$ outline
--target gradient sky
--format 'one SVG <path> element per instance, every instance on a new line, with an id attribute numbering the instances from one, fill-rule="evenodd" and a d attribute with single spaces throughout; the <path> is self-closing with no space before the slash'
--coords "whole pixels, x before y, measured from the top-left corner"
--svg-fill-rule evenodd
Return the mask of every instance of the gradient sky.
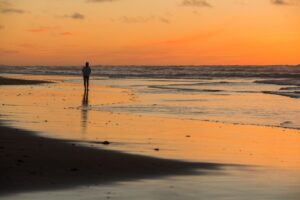
<path id="1" fill-rule="evenodd" d="M 88 60 L 93 64 L 126 65 L 177 65 L 190 64 L 194 65 L 229 64 L 300 64 L 300 0 L 0 0 L 0 64 L 17 65 L 80 65 Z"/>

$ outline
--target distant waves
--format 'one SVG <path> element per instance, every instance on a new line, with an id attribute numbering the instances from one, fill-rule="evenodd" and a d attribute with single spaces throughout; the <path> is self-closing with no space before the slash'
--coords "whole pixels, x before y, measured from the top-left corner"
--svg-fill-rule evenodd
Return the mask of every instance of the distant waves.
<path id="1" fill-rule="evenodd" d="M 272 78 L 299 79 L 300 75 L 300 65 L 296 66 L 154 66 L 94 66 L 92 67 L 94 76 L 110 78 L 149 78 L 172 79 L 202 79 L 225 78 Z M 4 66 L 0 66 L 0 73 L 24 74 L 41 75 L 81 75 L 81 67 L 77 66 Z"/>

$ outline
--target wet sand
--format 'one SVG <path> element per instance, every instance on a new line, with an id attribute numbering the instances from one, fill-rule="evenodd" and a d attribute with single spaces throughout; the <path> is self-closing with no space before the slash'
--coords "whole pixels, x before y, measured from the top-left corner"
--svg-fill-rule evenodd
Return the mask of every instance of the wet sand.
<path id="1" fill-rule="evenodd" d="M 49 139 L 37 136 L 32 132 L 1 126 L 0 127 L 0 157 L 1 161 L 0 170 L 1 174 L 0 181 L 0 195 L 29 190 L 30 191 L 38 190 L 63 189 L 76 186 L 101 184 L 127 180 L 133 180 L 147 178 L 157 178 L 162 176 L 198 174 L 209 174 L 222 170 L 226 165 L 222 164 L 208 163 L 197 163 L 177 161 L 123 153 L 115 151 L 94 149 L 77 145 L 71 142 L 62 141 L 54 139 Z"/>
<path id="2" fill-rule="evenodd" d="M 53 189 L 64 189 L 77 186 L 105 184 L 118 181 L 142 179 L 147 178 L 157 178 L 163 176 L 179 175 L 206 174 L 213 174 L 214 172 L 224 170 L 225 167 L 230 165 L 205 162 L 201 163 L 172 160 L 123 153 L 116 151 L 97 149 L 81 146 L 71 141 L 52 139 L 39 136 L 33 132 L 0 125 L 0 157 L 1 161 L 0 170 L 1 174 L 0 181 L 0 195 L 4 195 L 24 191 L 46 190 Z M 51 83 L 46 81 L 28 80 L 5 78 L 0 78 L 0 85 L 9 85 L 32 84 Z M 103 141 L 103 145 L 109 145 L 109 143 Z"/>
<path id="3" fill-rule="evenodd" d="M 1 77 L 0 75 L 0 85 L 27 85 L 38 84 L 49 83 L 53 83 L 49 81 L 37 80 L 31 80 L 19 79 L 13 78 Z"/>

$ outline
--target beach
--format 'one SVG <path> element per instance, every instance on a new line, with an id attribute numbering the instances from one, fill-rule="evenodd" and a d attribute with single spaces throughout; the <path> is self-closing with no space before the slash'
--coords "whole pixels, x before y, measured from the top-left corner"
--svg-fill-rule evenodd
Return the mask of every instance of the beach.
<path id="1" fill-rule="evenodd" d="M 177 108 L 188 102 L 195 107 L 201 107 L 203 100 L 207 105 L 217 106 L 204 100 L 210 99 L 219 88 L 196 88 L 198 93 L 187 89 L 188 80 L 181 81 L 181 91 L 185 86 L 185 92 L 173 93 L 175 85 L 178 92 L 178 83 L 173 80 L 118 79 L 114 80 L 99 78 L 92 79 L 92 85 L 88 94 L 84 93 L 81 84 L 81 77 L 71 76 L 27 75 L 7 74 L 1 80 L 1 128 L 0 153 L 2 162 L 1 167 L 1 199 L 50 199 L 54 196 L 58 199 L 79 199 L 83 197 L 91 199 L 156 199 L 163 194 L 166 199 L 208 199 L 298 199 L 300 195 L 299 187 L 300 183 L 300 136 L 296 118 L 283 120 L 284 116 L 268 120 L 261 120 L 267 125 L 259 124 L 239 113 L 235 113 L 226 121 L 221 116 L 211 115 L 211 119 L 201 119 L 201 114 L 195 115 L 177 114 L 187 112 L 186 110 L 176 111 L 170 109 L 176 101 Z M 265 98 L 273 102 L 290 101 L 291 108 L 297 104 L 296 100 L 284 96 L 249 92 L 248 98 Z M 226 98 L 230 103 L 234 95 L 220 95 L 220 98 Z M 150 93 L 140 86 L 146 83 L 150 84 Z M 156 94 L 156 88 L 169 92 Z M 167 96 L 170 101 L 160 104 Z M 168 85 L 162 88 L 168 80 Z M 238 97 L 243 100 L 243 94 Z"/>
<path id="2" fill-rule="evenodd" d="M 16 192 L 40 190 L 48 190 L 61 189 L 83 185 L 94 185 L 105 184 L 118 181 L 142 179 L 149 177 L 153 178 L 163 176 L 172 175 L 205 173 L 212 173 L 220 170 L 227 166 L 225 164 L 205 163 L 192 163 L 134 155 L 114 151 L 95 149 L 78 146 L 72 142 L 44 138 L 38 137 L 31 132 L 1 126 L 1 172 L 1 194 L 8 194 Z"/>
<path id="3" fill-rule="evenodd" d="M 0 200 L 300 200 L 300 38 L 299 13 L 300 0 L 163 0 L 157 1 L 141 0 L 0 0 Z"/>

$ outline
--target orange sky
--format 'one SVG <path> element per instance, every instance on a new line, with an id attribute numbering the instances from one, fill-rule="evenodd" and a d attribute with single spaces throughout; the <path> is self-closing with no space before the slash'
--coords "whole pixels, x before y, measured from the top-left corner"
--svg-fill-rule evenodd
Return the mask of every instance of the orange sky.
<path id="1" fill-rule="evenodd" d="M 192 64 L 282 64 L 300 64 L 300 0 L 143 0 L 0 0 L 0 64 L 17 65 L 80 65 L 87 59 L 93 64 L 128 65 L 164 65 L 173 64 L 177 65 Z"/>

